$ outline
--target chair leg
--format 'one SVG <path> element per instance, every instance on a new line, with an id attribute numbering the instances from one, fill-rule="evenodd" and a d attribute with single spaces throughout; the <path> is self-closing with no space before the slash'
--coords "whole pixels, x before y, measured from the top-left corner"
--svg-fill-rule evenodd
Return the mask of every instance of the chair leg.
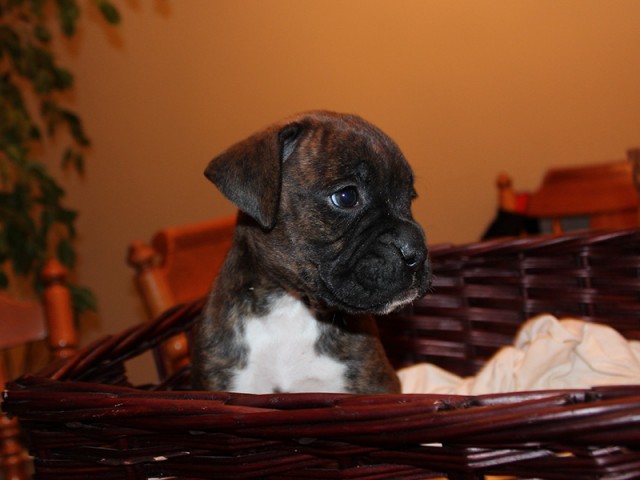
<path id="1" fill-rule="evenodd" d="M 20 441 L 20 432 L 18 423 L 16 419 L 12 419 L 0 412 L 0 470 L 5 480 L 28 480 L 30 477 L 28 471 L 28 466 L 29 458 Z"/>

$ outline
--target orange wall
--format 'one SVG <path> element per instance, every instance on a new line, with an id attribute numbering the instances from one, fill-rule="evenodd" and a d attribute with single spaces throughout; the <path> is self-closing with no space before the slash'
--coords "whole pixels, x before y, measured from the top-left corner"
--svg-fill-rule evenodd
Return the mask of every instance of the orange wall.
<path id="1" fill-rule="evenodd" d="M 232 207 L 204 180 L 202 172 L 208 160 L 231 143 L 274 120 L 300 110 L 320 108 L 359 113 L 394 137 L 417 172 L 419 197 L 414 210 L 432 242 L 476 240 L 491 219 L 495 206 L 494 178 L 499 171 L 511 171 L 519 188 L 534 188 L 547 166 L 622 158 L 627 147 L 640 144 L 640 3 L 635 0 L 523 0 L 517 1 L 433 0 L 117 0 L 124 22 L 114 32 L 104 26 L 89 4 L 77 40 L 60 46 L 60 52 L 77 77 L 72 100 L 93 140 L 84 181 L 68 178 L 70 205 L 80 208 L 80 278 L 98 293 L 102 311 L 88 337 L 119 330 L 143 317 L 125 260 L 127 244 L 134 239 L 147 239 L 162 226 L 186 223 L 232 212 Z"/>

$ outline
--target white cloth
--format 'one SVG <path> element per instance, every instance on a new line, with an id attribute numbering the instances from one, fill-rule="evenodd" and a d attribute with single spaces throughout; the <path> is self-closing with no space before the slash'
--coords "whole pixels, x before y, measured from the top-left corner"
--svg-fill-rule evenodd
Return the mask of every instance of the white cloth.
<path id="1" fill-rule="evenodd" d="M 423 363 L 403 369 L 398 372 L 402 385 L 402 393 L 430 393 L 472 395 L 537 390 L 581 388 L 619 384 L 640 384 L 640 342 L 627 340 L 611 327 L 574 319 L 558 319 L 551 315 L 541 315 L 526 322 L 516 336 L 513 346 L 504 347 L 492 357 L 476 376 L 463 378 L 446 371 L 434 365 Z"/>

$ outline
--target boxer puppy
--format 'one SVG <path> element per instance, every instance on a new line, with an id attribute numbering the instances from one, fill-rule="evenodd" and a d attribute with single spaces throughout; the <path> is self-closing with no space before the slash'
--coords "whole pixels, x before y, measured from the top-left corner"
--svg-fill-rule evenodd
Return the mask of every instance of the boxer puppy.
<path id="1" fill-rule="evenodd" d="M 424 232 L 411 216 L 411 202 L 416 196 L 412 171 L 396 144 L 376 127 L 356 116 L 317 111 L 293 117 L 259 132 L 233 146 L 210 162 L 204 174 L 240 209 L 233 244 L 208 299 L 208 303 L 194 333 L 192 382 L 197 389 L 254 393 L 291 392 L 323 392 L 382 393 L 400 391 L 399 382 L 383 351 L 372 314 L 385 314 L 423 295 L 431 282 Z"/>

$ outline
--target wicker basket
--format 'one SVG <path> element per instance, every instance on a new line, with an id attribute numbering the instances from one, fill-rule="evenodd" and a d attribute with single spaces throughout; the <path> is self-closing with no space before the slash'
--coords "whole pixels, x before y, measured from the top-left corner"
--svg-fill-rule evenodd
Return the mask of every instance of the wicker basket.
<path id="1" fill-rule="evenodd" d="M 640 385 L 572 390 L 530 392 L 479 396 L 300 394 L 254 395 L 189 391 L 186 371 L 153 385 L 132 387 L 126 377 L 126 361 L 153 348 L 176 332 L 189 331 L 202 306 L 202 301 L 175 308 L 158 319 L 97 342 L 65 363 L 12 383 L 5 395 L 4 409 L 18 416 L 29 436 L 38 478 L 60 479 L 91 478 L 136 479 L 140 478 L 419 479 L 433 478 L 474 479 L 490 475 L 553 479 L 640 479 Z M 640 230 L 495 241 L 464 246 L 440 246 L 432 249 L 435 281 L 432 293 L 414 305 L 413 310 L 378 319 L 391 358 L 398 366 L 427 360 L 459 374 L 473 374 L 496 349 L 511 342 L 523 320 L 542 312 L 608 323 L 631 339 L 640 339 Z"/>

